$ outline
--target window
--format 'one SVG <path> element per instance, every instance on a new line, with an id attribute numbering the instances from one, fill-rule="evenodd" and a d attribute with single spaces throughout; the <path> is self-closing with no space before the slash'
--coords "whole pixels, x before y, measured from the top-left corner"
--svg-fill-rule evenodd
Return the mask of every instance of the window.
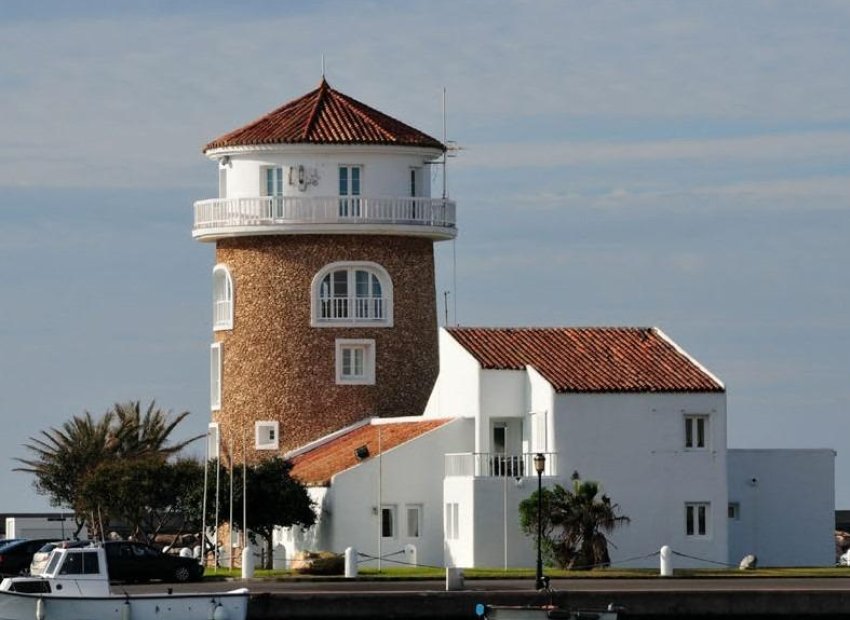
<path id="1" fill-rule="evenodd" d="M 276 450 L 279 446 L 279 440 L 278 433 L 279 423 L 276 421 L 259 421 L 255 423 L 255 449 L 262 450 Z"/>
<path id="2" fill-rule="evenodd" d="M 207 446 L 207 459 L 219 459 L 220 441 L 220 431 L 218 423 L 213 422 L 208 425 Z"/>
<path id="3" fill-rule="evenodd" d="M 213 331 L 233 329 L 233 285 L 232 278 L 228 269 L 225 265 L 215 265 L 213 272 Z"/>
<path id="4" fill-rule="evenodd" d="M 211 375 L 210 382 L 211 393 L 210 391 L 211 410 L 219 410 L 221 407 L 221 400 L 222 358 L 222 347 L 221 343 L 215 343 L 211 345 L 210 358 L 210 371 Z"/>
<path id="5" fill-rule="evenodd" d="M 392 284 L 388 274 L 379 264 L 368 262 L 352 262 L 350 263 L 333 263 L 326 266 L 314 276 L 311 297 L 313 326 L 344 326 L 350 324 L 367 324 L 385 327 L 392 326 Z"/>
<path id="6" fill-rule="evenodd" d="M 445 503 L 445 536 L 447 540 L 455 540 L 459 538 L 459 503 Z"/>
<path id="7" fill-rule="evenodd" d="M 283 196 L 283 171 L 282 167 L 268 167 L 263 169 L 264 170 L 265 184 L 265 196 L 276 197 Z"/>
<path id="8" fill-rule="evenodd" d="M 406 536 L 409 538 L 419 538 L 421 534 L 422 505 L 406 505 Z"/>
<path id="9" fill-rule="evenodd" d="M 219 198 L 227 198 L 227 169 L 224 167 L 219 167 Z"/>
<path id="10" fill-rule="evenodd" d="M 350 384 L 371 385 L 375 384 L 375 341 L 370 339 L 336 339 L 336 384 Z"/>
<path id="11" fill-rule="evenodd" d="M 709 419 L 707 415 L 685 415 L 684 419 L 685 425 L 685 438 L 684 442 L 685 448 L 698 450 L 708 448 L 708 441 Z"/>
<path id="12" fill-rule="evenodd" d="M 740 520 L 740 504 L 737 502 L 730 502 L 728 505 L 728 518 L 731 520 Z"/>
<path id="13" fill-rule="evenodd" d="M 690 537 L 707 537 L 709 534 L 709 517 L 710 503 L 687 503 L 685 506 L 685 517 L 686 535 Z"/>
<path id="14" fill-rule="evenodd" d="M 381 507 L 381 534 L 382 538 L 395 538 L 396 534 L 396 507 L 393 505 L 385 505 Z"/>
<path id="15" fill-rule="evenodd" d="M 361 194 L 361 166 L 339 166 L 339 215 L 342 217 L 360 217 L 361 211 L 361 202 L 359 197 Z"/>

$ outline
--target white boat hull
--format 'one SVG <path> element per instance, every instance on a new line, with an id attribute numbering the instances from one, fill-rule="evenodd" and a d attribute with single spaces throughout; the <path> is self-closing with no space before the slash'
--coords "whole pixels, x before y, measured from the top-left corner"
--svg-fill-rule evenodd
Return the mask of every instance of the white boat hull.
<path id="1" fill-rule="evenodd" d="M 244 620 L 247 614 L 248 594 L 247 588 L 223 593 L 197 593 L 189 594 L 114 596 L 104 597 L 68 597 L 11 592 L 0 592 L 0 620 Z"/>

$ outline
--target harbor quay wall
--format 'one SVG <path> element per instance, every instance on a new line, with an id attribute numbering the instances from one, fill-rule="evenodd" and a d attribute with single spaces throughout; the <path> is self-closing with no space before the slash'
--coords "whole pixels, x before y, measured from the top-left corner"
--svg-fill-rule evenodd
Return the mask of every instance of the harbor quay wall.
<path id="1" fill-rule="evenodd" d="M 605 609 L 610 603 L 622 608 L 621 618 L 647 620 L 677 618 L 744 618 L 751 619 L 784 617 L 797 619 L 846 617 L 850 608 L 850 591 L 827 590 L 817 591 L 794 590 L 672 591 L 560 591 L 548 593 L 505 591 L 464 590 L 448 592 L 433 591 L 419 592 L 296 592 L 264 593 L 252 595 L 249 606 L 248 620 L 301 620 L 424 619 L 469 620 L 475 618 L 475 606 L 479 603 L 498 605 L 554 605 L 567 608 L 590 611 Z"/>

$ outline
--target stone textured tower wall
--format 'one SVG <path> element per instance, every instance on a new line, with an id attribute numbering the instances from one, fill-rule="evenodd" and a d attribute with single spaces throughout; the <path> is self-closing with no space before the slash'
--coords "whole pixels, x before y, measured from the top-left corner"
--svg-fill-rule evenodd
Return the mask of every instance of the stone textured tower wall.
<path id="1" fill-rule="evenodd" d="M 384 417 L 422 414 L 438 372 L 438 352 L 433 250 L 433 241 L 424 238 L 362 235 L 289 235 L 226 238 L 217 242 L 216 261 L 228 266 L 234 282 L 234 329 L 214 333 L 223 350 L 221 409 L 213 417 L 220 424 L 222 440 L 231 445 L 234 455 L 240 457 L 244 431 L 249 461 L 277 453 L 254 450 L 254 421 L 278 421 L 281 453 L 373 415 Z M 369 261 L 381 265 L 389 274 L 393 287 L 393 326 L 311 327 L 311 286 L 315 274 L 328 264 L 339 261 Z M 375 339 L 375 385 L 336 385 L 336 338 Z"/>

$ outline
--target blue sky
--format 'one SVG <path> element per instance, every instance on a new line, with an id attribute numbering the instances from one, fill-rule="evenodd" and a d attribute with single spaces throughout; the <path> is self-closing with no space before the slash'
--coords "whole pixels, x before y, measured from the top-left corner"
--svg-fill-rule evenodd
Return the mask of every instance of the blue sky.
<path id="1" fill-rule="evenodd" d="M 193 412 L 181 430 L 187 436 L 203 432 L 207 422 L 212 248 L 191 240 L 191 203 L 216 194 L 216 167 L 199 153 L 205 142 L 317 86 L 323 53 L 333 87 L 439 137 L 442 88 L 447 88 L 449 136 L 464 148 L 449 166 L 449 192 L 458 202 L 461 236 L 438 250 L 438 293 L 454 288 L 450 319 L 465 325 L 657 325 L 727 383 L 730 447 L 835 447 L 837 505 L 850 508 L 850 458 L 841 445 L 850 434 L 850 277 L 850 80 L 850 5 L 844 2 L 438 2 L 4 2 L 0 10 L 0 280 L 6 285 L 0 306 L 0 399 L 3 511 L 45 509 L 46 501 L 30 492 L 30 478 L 10 471 L 27 438 L 87 410 L 99 415 L 115 401 L 156 399 L 166 409 Z"/>

